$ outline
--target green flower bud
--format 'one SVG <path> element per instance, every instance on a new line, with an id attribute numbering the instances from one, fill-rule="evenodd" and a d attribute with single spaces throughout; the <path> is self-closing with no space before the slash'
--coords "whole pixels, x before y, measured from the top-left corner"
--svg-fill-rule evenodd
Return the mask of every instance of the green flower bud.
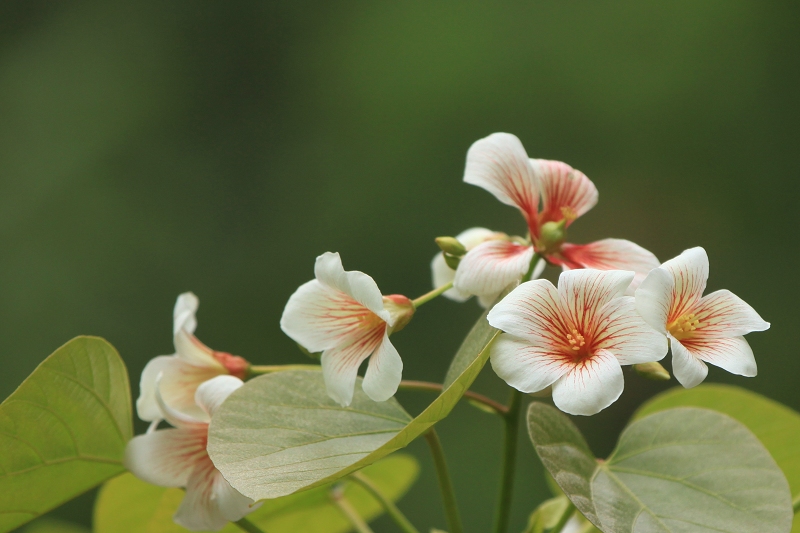
<path id="1" fill-rule="evenodd" d="M 436 243 L 445 254 L 449 254 L 453 256 L 460 257 L 466 254 L 467 251 L 463 244 L 453 237 L 447 236 L 442 236 L 435 239 Z"/>
<path id="2" fill-rule="evenodd" d="M 634 370 L 641 376 L 648 379 L 656 381 L 668 381 L 671 377 L 668 371 L 658 362 L 637 364 L 633 365 Z"/>
<path id="3" fill-rule="evenodd" d="M 565 219 L 558 222 L 551 221 L 543 224 L 540 231 L 540 235 L 537 241 L 537 248 L 538 248 L 544 251 L 554 251 L 558 250 L 565 240 L 566 236 L 566 221 Z"/>
<path id="4" fill-rule="evenodd" d="M 461 259 L 460 257 L 454 256 L 447 253 L 443 252 L 443 255 L 446 263 L 451 269 L 455 270 L 457 269 Z"/>

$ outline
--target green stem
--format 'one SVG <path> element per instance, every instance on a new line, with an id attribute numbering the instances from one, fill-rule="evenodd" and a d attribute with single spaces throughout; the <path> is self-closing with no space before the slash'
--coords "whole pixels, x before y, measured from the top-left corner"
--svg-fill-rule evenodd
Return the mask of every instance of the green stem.
<path id="1" fill-rule="evenodd" d="M 504 437 L 504 443 L 501 469 L 500 490 L 497 502 L 494 527 L 494 533 L 505 533 L 508 527 L 510 509 L 511 509 L 518 438 L 522 393 L 516 390 L 512 390 L 508 407 L 508 412 L 505 418 Z"/>
<path id="2" fill-rule="evenodd" d="M 259 375 L 291 370 L 320 370 L 320 365 L 290 364 L 288 365 L 251 365 L 248 370 L 248 374 L 251 376 Z"/>
<path id="3" fill-rule="evenodd" d="M 434 299 L 453 287 L 453 282 L 450 282 L 423 295 L 413 300 L 412 301 L 415 309 L 424 304 Z"/>
<path id="4" fill-rule="evenodd" d="M 429 445 L 435 466 L 441 494 L 450 533 L 463 533 L 463 528 L 456 500 L 452 481 L 449 474 L 443 449 L 437 433 L 433 427 L 425 434 L 425 438 Z"/>
<path id="5" fill-rule="evenodd" d="M 241 529 L 249 533 L 266 533 L 266 532 L 254 524 L 245 517 L 234 523 Z"/>
<path id="6" fill-rule="evenodd" d="M 359 472 L 351 473 L 351 478 L 369 492 L 375 499 L 379 501 L 386 511 L 389 516 L 404 533 L 420 533 L 394 503 L 386 497 L 374 483 L 368 478 Z"/>
<path id="7" fill-rule="evenodd" d="M 471 391 L 466 391 L 463 395 L 463 397 L 484 405 L 497 414 L 504 417 L 509 410 L 506 406 L 492 399 L 478 393 Z M 418 390 L 436 392 L 441 392 L 444 388 L 442 384 L 422 381 L 404 380 L 400 382 L 399 390 Z"/>
<path id="8" fill-rule="evenodd" d="M 527 272 L 523 278 L 522 277 L 521 283 L 525 282 L 530 281 L 536 266 L 541 259 L 540 255 L 535 253 L 532 258 Z"/>
<path id="9" fill-rule="evenodd" d="M 564 528 L 574 513 L 575 509 L 574 504 L 570 501 L 568 501 L 568 504 L 561 516 L 558 522 L 548 533 L 561 533 Z"/>
<path id="10" fill-rule="evenodd" d="M 797 514 L 800 510 L 800 495 L 798 495 L 793 501 L 793 509 L 795 514 Z"/>
<path id="11" fill-rule="evenodd" d="M 330 493 L 330 497 L 333 503 L 336 505 L 358 533 L 375 533 L 363 519 L 344 496 L 340 488 L 334 488 Z"/>

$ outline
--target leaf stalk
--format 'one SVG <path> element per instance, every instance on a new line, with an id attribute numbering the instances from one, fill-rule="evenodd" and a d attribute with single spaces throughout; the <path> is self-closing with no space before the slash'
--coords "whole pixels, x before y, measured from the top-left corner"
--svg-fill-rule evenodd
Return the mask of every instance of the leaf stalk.
<path id="1" fill-rule="evenodd" d="M 463 527 L 455 496 L 454 488 L 449 474 L 443 449 L 438 435 L 433 427 L 424 435 L 431 451 L 436 470 L 446 516 L 450 533 L 463 533 Z"/>
<path id="2" fill-rule="evenodd" d="M 355 482 L 359 484 L 372 495 L 375 499 L 379 501 L 389 516 L 404 533 L 420 533 L 408 519 L 392 501 L 384 495 L 376 485 L 368 478 L 359 472 L 355 472 L 350 476 Z"/>

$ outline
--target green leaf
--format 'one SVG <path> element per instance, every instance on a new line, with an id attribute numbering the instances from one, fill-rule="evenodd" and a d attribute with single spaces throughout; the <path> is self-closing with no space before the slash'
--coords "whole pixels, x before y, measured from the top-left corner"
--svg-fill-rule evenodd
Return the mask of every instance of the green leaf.
<path id="1" fill-rule="evenodd" d="M 95 506 L 94 533 L 181 533 L 187 531 L 174 523 L 172 518 L 185 494 L 179 489 L 169 489 L 150 485 L 127 473 L 106 483 L 101 490 Z M 331 533 L 343 533 L 352 529 L 350 523 L 328 497 L 329 485 L 280 498 L 266 501 L 258 510 L 248 515 L 248 519 L 269 533 L 294 533 L 298 532 Z M 409 455 L 397 454 L 367 467 L 361 472 L 367 477 L 392 501 L 399 500 L 417 478 L 419 467 L 415 459 Z M 365 520 L 372 520 L 383 513 L 383 507 L 362 486 L 349 480 L 342 480 L 344 496 Z M 241 531 L 232 523 L 222 530 L 226 533 L 233 533 Z"/>
<path id="2" fill-rule="evenodd" d="M 787 478 L 793 495 L 797 497 L 800 493 L 800 414 L 781 404 L 760 395 L 735 386 L 712 384 L 708 384 L 689 389 L 677 387 L 659 395 L 642 405 L 634 415 L 634 419 L 643 417 L 656 412 L 674 407 L 691 406 L 707 408 L 722 412 L 734 418 L 749 428 L 759 439 L 771 454 Z M 800 520 L 797 520 L 792 532 L 800 533 Z"/>
<path id="3" fill-rule="evenodd" d="M 446 374 L 443 384 L 445 388 L 449 387 L 475 360 L 494 336 L 499 331 L 491 326 L 486 318 L 488 314 L 489 310 L 485 310 L 475 323 L 463 341 L 452 361 Z"/>
<path id="4" fill-rule="evenodd" d="M 44 518 L 34 521 L 23 529 L 23 533 L 89 533 L 88 529 L 80 525 L 71 522 L 48 518 Z"/>
<path id="5" fill-rule="evenodd" d="M 91 337 L 78 337 L 64 345 L 46 359 L 0 407 L 0 528 L 0 532 L 6 532 L 73 498 L 123 471 L 122 461 L 125 446 L 132 434 L 131 403 L 127 369 L 115 349 L 103 339 Z"/>
<path id="6" fill-rule="evenodd" d="M 530 515 L 528 525 L 525 533 L 544 533 L 545 530 L 551 529 L 555 526 L 566 509 L 568 504 L 568 499 L 564 496 L 549 499 L 540 504 L 534 512 Z"/>
<path id="7" fill-rule="evenodd" d="M 229 397 L 216 413 L 210 425 L 208 451 L 216 466 L 237 490 L 255 500 L 276 498 L 304 489 L 326 484 L 374 462 L 404 447 L 450 413 L 486 363 L 490 351 L 484 346 L 469 366 L 422 413 L 412 420 L 394 399 L 379 403 L 372 401 L 362 392 L 359 378 L 352 406 L 343 409 L 327 396 L 321 373 L 308 370 L 284 371 L 261 376 L 248 382 Z"/>
<path id="8" fill-rule="evenodd" d="M 541 403 L 532 403 L 528 413 L 528 422 L 531 439 L 544 464 L 567 495 L 584 516 L 606 533 L 628 533 L 707 532 L 740 533 L 789 532 L 792 521 L 791 496 L 784 476 L 765 448 L 747 428 L 732 418 L 712 410 L 685 407 L 666 410 L 633 422 L 622 434 L 617 447 L 606 462 L 597 462 L 574 424 L 557 410 Z"/>

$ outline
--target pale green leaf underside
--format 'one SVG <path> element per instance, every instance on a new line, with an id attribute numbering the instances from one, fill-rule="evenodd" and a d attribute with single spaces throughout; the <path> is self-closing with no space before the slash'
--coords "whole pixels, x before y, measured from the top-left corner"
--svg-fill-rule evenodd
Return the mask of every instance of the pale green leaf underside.
<path id="1" fill-rule="evenodd" d="M 706 384 L 690 389 L 677 387 L 659 395 L 647 402 L 635 413 L 634 418 L 640 418 L 659 411 L 673 407 L 690 406 L 713 409 L 729 415 L 748 427 L 768 450 L 786 477 L 794 497 L 800 496 L 800 414 L 785 406 L 758 394 L 735 386 L 715 384 Z M 796 520 L 791 532 L 800 533 L 800 520 Z"/>
<path id="2" fill-rule="evenodd" d="M 487 309 L 475 323 L 468 334 L 463 341 L 452 361 L 449 367 L 443 383 L 445 388 L 450 386 L 475 360 L 475 359 L 494 336 L 498 330 L 492 327 L 486 318 L 488 314 Z"/>
<path id="3" fill-rule="evenodd" d="M 577 430 L 568 418 L 553 408 L 540 403 L 533 403 L 528 415 L 530 437 L 545 465 L 564 491 L 586 517 L 606 533 L 788 533 L 792 520 L 791 497 L 786 479 L 765 448 L 746 427 L 726 415 L 705 409 L 689 408 L 669 409 L 633 422 L 623 433 L 615 450 L 606 462 L 597 463 Z"/>
<path id="4" fill-rule="evenodd" d="M 103 339 L 88 337 L 78 337 L 64 345 L 46 359 L 0 407 L 0 528 L 0 532 L 6 532 L 77 496 L 124 470 L 122 461 L 125 445 L 132 435 L 130 394 L 127 371 L 123 362 L 114 348 Z"/>
<path id="5" fill-rule="evenodd" d="M 125 474 L 105 483 L 95 504 L 94 533 L 182 533 L 187 531 L 174 523 L 172 518 L 184 496 L 183 490 L 157 487 L 139 480 L 131 474 Z M 248 515 L 248 519 L 269 533 L 290 533 L 303 532 L 326 533 L 345 533 L 353 527 L 329 498 L 329 485 L 264 502 L 259 509 Z M 363 473 L 392 501 L 398 500 L 417 478 L 419 467 L 415 459 L 407 455 L 393 455 L 364 469 Z M 343 480 L 342 485 L 345 497 L 365 520 L 370 521 L 384 512 L 382 506 L 359 485 L 349 480 Z M 232 524 L 221 530 L 225 533 L 241 532 L 239 528 Z"/>
<path id="6" fill-rule="evenodd" d="M 374 402 L 363 393 L 359 378 L 351 407 L 342 408 L 327 396 L 321 373 L 313 370 L 284 371 L 262 376 L 250 381 L 230 396 L 215 415 L 210 426 L 208 451 L 216 466 L 237 490 L 255 500 L 281 497 L 305 488 L 315 487 L 332 481 L 372 463 L 406 446 L 440 420 L 447 416 L 475 379 L 488 358 L 488 350 L 482 347 L 459 377 L 436 398 L 422 413 L 412 420 L 394 399 L 384 402 Z"/>

